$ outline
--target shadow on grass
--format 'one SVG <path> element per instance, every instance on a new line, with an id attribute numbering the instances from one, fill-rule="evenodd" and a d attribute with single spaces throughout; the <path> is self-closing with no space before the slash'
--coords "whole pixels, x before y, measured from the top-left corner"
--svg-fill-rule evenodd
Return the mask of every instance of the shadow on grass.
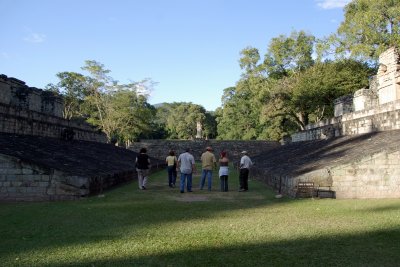
<path id="1" fill-rule="evenodd" d="M 399 266 L 400 258 L 399 248 L 400 240 L 400 229 L 389 229 L 387 230 L 354 235 L 330 236 L 322 236 L 306 239 L 248 244 L 241 244 L 234 246 L 221 246 L 217 244 L 210 248 L 188 248 L 184 250 L 171 253 L 157 254 L 139 257 L 123 257 L 104 260 L 81 262 L 72 262 L 73 266 Z M 47 266 L 72 266 L 62 264 L 53 263 Z"/>
<path id="2" fill-rule="evenodd" d="M 204 220 L 216 218 L 222 214 L 229 217 L 231 212 L 241 210 L 263 208 L 274 208 L 278 205 L 289 204 L 298 200 L 286 199 L 273 199 L 274 193 L 263 184 L 258 182 L 251 182 L 250 192 L 240 193 L 233 190 L 227 193 L 199 191 L 189 194 L 180 194 L 177 188 L 171 189 L 165 185 L 165 172 L 154 175 L 149 191 L 139 191 L 134 183 L 106 192 L 106 197 L 102 198 L 95 197 L 76 202 L 21 204 L 12 204 L 0 206 L 0 215 L 3 219 L 0 223 L 0 258 L 11 258 L 36 252 L 45 253 L 46 251 L 70 249 L 76 250 L 103 242 L 113 244 L 117 239 L 120 245 L 126 235 L 140 239 L 154 227 L 165 227 L 176 222 L 189 222 L 193 220 Z M 72 256 L 68 265 L 52 262 L 40 266 L 284 266 L 291 265 L 310 266 L 396 266 L 400 259 L 399 251 L 400 237 L 399 229 L 391 229 L 376 232 L 345 236 L 319 236 L 305 240 L 290 240 L 275 242 L 266 240 L 260 243 L 230 245 L 212 244 L 210 248 L 199 248 L 194 246 L 169 253 L 143 256 L 118 257 L 118 253 L 112 258 L 105 260 L 78 262 Z M 207 196 L 211 201 L 177 201 L 176 198 L 191 196 Z M 237 173 L 233 171 L 230 177 L 232 187 L 237 186 Z M 198 186 L 198 176 L 194 182 Z M 222 200 L 220 196 L 230 197 Z"/>

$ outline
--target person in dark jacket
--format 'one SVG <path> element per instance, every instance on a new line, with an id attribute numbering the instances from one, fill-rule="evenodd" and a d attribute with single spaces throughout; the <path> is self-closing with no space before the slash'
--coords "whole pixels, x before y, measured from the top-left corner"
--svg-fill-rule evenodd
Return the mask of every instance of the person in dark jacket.
<path id="1" fill-rule="evenodd" d="M 147 149 L 145 148 L 141 148 L 139 153 L 136 158 L 135 164 L 138 175 L 138 177 L 139 189 L 144 190 L 146 189 L 150 167 L 150 160 L 148 155 L 147 154 Z"/>

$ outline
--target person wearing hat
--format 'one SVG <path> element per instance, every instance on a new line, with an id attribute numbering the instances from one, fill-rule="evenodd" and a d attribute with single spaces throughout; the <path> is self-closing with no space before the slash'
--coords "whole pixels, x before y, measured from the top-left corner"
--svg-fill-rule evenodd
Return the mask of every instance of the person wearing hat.
<path id="1" fill-rule="evenodd" d="M 247 151 L 243 151 L 241 152 L 242 156 L 240 162 L 240 170 L 239 179 L 240 185 L 239 192 L 249 191 L 248 190 L 248 182 L 249 170 L 253 163 L 248 155 Z"/>
<path id="2" fill-rule="evenodd" d="M 212 152 L 212 148 L 211 147 L 207 147 L 205 152 L 201 155 L 202 168 L 202 172 L 200 186 L 200 190 L 202 190 L 204 186 L 206 177 L 208 178 L 207 180 L 208 186 L 208 190 L 211 191 L 212 183 L 212 171 L 215 166 L 216 168 L 216 160 L 215 156 Z"/>

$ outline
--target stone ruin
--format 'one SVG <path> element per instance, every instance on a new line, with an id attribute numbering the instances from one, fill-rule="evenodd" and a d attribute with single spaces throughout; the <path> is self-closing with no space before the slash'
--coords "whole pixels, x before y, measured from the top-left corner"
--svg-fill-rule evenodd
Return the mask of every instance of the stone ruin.
<path id="1" fill-rule="evenodd" d="M 391 48 L 380 55 L 379 60 L 380 65 L 377 75 L 371 78 L 369 88 L 364 88 L 357 91 L 352 95 L 340 97 L 334 101 L 334 117 L 306 126 L 306 130 L 291 135 L 291 143 L 280 148 L 272 150 L 256 157 L 256 161 L 261 163 L 262 167 L 256 166 L 253 170 L 253 174 L 256 178 L 265 182 L 282 194 L 286 194 L 294 197 L 304 190 L 303 185 L 308 185 L 309 196 L 318 196 L 322 194 L 338 198 L 400 198 L 400 70 L 399 53 L 396 48 Z"/>
<path id="2" fill-rule="evenodd" d="M 357 90 L 354 94 L 341 97 L 334 101 L 334 117 L 315 123 L 306 126 L 306 130 L 296 133 L 291 136 L 292 142 L 316 140 L 325 139 L 334 137 L 367 133 L 400 129 L 400 123 L 399 119 L 400 113 L 400 58 L 399 51 L 395 48 L 390 48 L 379 56 L 379 69 L 376 76 L 371 77 L 369 88 L 364 88 Z"/>
<path id="3" fill-rule="evenodd" d="M 89 195 L 102 193 L 105 189 L 137 178 L 133 162 L 137 156 L 135 152 L 108 144 L 105 135 L 87 123 L 63 119 L 63 99 L 51 92 L 27 86 L 23 81 L 0 74 L 0 201 L 40 201 L 78 199 Z M 156 170 L 160 162 L 154 158 L 153 163 Z"/>
<path id="4" fill-rule="evenodd" d="M 0 132 L 18 134 L 71 139 L 71 134 L 73 139 L 106 143 L 107 141 L 105 135 L 100 132 L 95 128 L 84 122 L 63 119 L 63 98 L 54 94 L 54 93 L 27 86 L 23 81 L 4 75 L 0 75 Z"/>
<path id="5" fill-rule="evenodd" d="M 179 141 L 163 140 L 149 140 L 135 144 L 131 149 L 136 151 L 145 145 L 154 158 L 152 162 L 161 168 L 169 149 L 175 149 L 178 154 L 188 146 L 194 148 L 194 153 L 198 158 L 205 146 L 212 145 L 216 153 L 228 149 L 233 161 L 238 161 L 240 150 L 248 150 L 256 163 L 251 172 L 251 179 L 256 179 L 264 182 L 280 193 L 295 197 L 299 196 L 300 184 L 312 185 L 311 196 L 345 198 L 400 198 L 400 81 L 399 54 L 396 49 L 391 48 L 379 57 L 380 67 L 376 76 L 370 79 L 370 87 L 361 89 L 351 96 L 345 96 L 335 100 L 335 117 L 307 126 L 306 130 L 292 135 L 292 143 L 282 146 L 275 142 L 257 141 L 246 142 L 206 140 Z M 0 201 L 21 201 L 78 199 L 83 196 L 100 193 L 105 189 L 120 183 L 136 179 L 133 163 L 136 152 L 106 144 L 104 137 L 91 127 L 62 119 L 62 99 L 35 88 L 29 87 L 19 80 L 0 75 Z"/>

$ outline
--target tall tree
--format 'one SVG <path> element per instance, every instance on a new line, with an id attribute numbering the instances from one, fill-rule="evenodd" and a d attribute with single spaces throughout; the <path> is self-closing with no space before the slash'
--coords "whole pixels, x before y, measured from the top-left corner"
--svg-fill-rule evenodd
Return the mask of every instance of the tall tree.
<path id="1" fill-rule="evenodd" d="M 338 29 L 336 34 L 331 38 L 335 43 L 337 53 L 346 53 L 350 52 L 352 56 L 376 60 L 380 54 L 388 48 L 392 46 L 398 47 L 400 44 L 400 0 L 354 0 L 345 7 L 345 18 Z"/>
<path id="2" fill-rule="evenodd" d="M 109 75 L 110 70 L 105 69 L 104 65 L 98 62 L 89 60 L 85 62 L 86 64 L 82 69 L 88 71 L 90 75 L 88 79 L 89 85 L 89 93 L 85 100 L 89 111 L 89 115 L 88 122 L 99 127 L 106 135 L 109 140 L 121 140 L 127 142 L 131 141 L 136 138 L 140 133 L 148 130 L 148 124 L 151 113 L 149 110 L 150 106 L 147 102 L 146 88 L 146 80 L 139 82 L 132 82 L 128 84 L 120 84 Z"/>
<path id="3" fill-rule="evenodd" d="M 82 105 L 84 100 L 88 93 L 87 77 L 79 73 L 73 72 L 61 72 L 56 74 L 59 80 L 58 84 L 48 84 L 45 89 L 53 91 L 63 96 L 64 103 L 63 116 L 66 119 L 70 119 L 74 117 L 80 117 L 84 115 L 82 112 Z"/>
<path id="4" fill-rule="evenodd" d="M 276 81 L 270 89 L 263 106 L 263 116 L 266 121 L 279 118 L 288 125 L 291 129 L 294 122 L 297 126 L 297 130 L 304 130 L 306 125 L 311 122 L 315 122 L 333 115 L 333 100 L 340 96 L 352 93 L 361 88 L 368 86 L 368 79 L 374 71 L 367 64 L 348 59 L 334 62 L 319 63 L 301 73 L 282 79 Z M 287 132 L 291 131 L 288 129 L 283 129 Z"/>
<path id="5" fill-rule="evenodd" d="M 264 67 L 267 72 L 269 77 L 274 78 L 279 78 L 287 76 L 292 73 L 303 71 L 313 65 L 314 61 L 312 57 L 315 42 L 315 38 L 314 36 L 303 31 L 293 31 L 290 36 L 281 35 L 278 37 L 272 39 L 268 47 L 268 50 L 264 57 Z"/>
<path id="6" fill-rule="evenodd" d="M 195 139 L 197 132 L 197 123 L 200 123 L 202 127 L 202 134 L 201 138 L 209 139 L 210 138 L 215 138 L 216 134 L 216 122 L 214 113 L 206 111 L 204 107 L 192 103 L 182 102 L 175 102 L 173 103 L 164 103 L 156 107 L 156 117 L 154 122 L 157 126 L 158 131 L 165 133 L 163 137 L 171 139 Z"/>

